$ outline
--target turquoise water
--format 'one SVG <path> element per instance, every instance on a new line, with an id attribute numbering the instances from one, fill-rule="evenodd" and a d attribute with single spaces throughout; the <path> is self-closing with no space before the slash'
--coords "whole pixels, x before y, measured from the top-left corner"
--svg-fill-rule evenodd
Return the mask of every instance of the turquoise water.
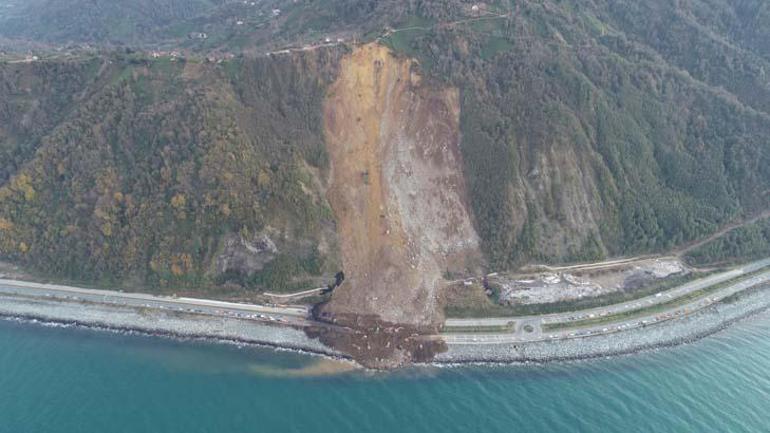
<path id="1" fill-rule="evenodd" d="M 285 352 L 196 342 L 176 342 L 170 340 L 0 321 L 0 432 L 187 432 L 643 432 L 770 432 L 770 315 L 762 315 L 694 344 L 629 357 L 559 365 L 414 369 L 390 374 L 343 373 L 331 376 L 289 377 L 316 363 L 314 358 Z"/>

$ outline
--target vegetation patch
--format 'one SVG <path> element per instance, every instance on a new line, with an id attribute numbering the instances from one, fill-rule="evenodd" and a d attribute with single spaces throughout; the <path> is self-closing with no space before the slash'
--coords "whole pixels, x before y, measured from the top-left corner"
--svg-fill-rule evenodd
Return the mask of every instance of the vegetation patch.
<path id="1" fill-rule="evenodd" d="M 514 331 L 515 327 L 515 321 L 508 321 L 506 325 L 472 326 L 447 326 L 443 328 L 442 333 L 449 334 L 476 333 L 509 333 Z"/>

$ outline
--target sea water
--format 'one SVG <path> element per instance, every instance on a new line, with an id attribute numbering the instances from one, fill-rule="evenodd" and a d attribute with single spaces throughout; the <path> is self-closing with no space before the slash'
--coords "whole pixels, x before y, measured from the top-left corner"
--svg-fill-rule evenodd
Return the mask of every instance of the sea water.
<path id="1" fill-rule="evenodd" d="M 120 432 L 488 432 L 657 432 L 770 432 L 770 314 L 761 314 L 693 344 L 611 359 L 543 365 L 473 366 L 445 368 L 423 367 L 387 373 L 349 371 L 347 366 L 296 353 L 204 342 L 184 341 L 0 320 L 0 433 L 46 432 L 87 433 Z"/>

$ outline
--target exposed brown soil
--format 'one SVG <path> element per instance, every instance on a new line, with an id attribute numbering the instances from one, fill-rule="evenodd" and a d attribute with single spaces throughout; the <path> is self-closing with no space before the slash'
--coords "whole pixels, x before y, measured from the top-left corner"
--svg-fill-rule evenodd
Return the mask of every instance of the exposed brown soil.
<path id="1" fill-rule="evenodd" d="M 478 261 L 478 239 L 469 217 L 459 144 L 459 99 L 457 90 L 422 81 L 415 61 L 394 56 L 387 48 L 376 44 L 368 44 L 357 48 L 341 61 L 339 76 L 330 89 L 324 106 L 325 136 L 331 162 L 331 176 L 327 197 L 335 214 L 346 279 L 319 312 L 359 330 L 369 339 L 377 335 L 372 330 L 384 324 L 398 324 L 418 330 L 433 327 L 442 320 L 438 299 L 445 271 L 464 271 Z M 351 350 L 351 354 L 367 352 L 354 337 L 337 336 L 333 345 L 338 349 Z M 410 356 L 390 347 L 390 358 L 419 356 L 420 348 L 403 349 Z M 410 346 L 400 330 L 393 335 L 391 345 Z M 369 346 L 386 348 L 369 340 Z"/>
<path id="2" fill-rule="evenodd" d="M 348 354 L 364 367 L 378 369 L 388 369 L 400 367 L 415 362 L 426 362 L 432 360 L 436 354 L 446 351 L 446 345 L 441 339 L 428 339 L 423 336 L 436 334 L 437 328 L 425 328 L 404 324 L 396 324 L 379 320 L 377 316 L 342 313 L 333 317 L 333 326 L 313 326 L 306 329 L 306 334 L 312 338 L 318 338 L 322 343 Z"/>

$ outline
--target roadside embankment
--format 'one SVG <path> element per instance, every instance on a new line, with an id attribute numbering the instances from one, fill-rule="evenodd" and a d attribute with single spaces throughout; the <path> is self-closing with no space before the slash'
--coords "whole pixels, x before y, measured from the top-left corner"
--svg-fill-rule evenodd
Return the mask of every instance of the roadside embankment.
<path id="1" fill-rule="evenodd" d="M 327 347 L 318 341 L 307 337 L 302 329 L 228 317 L 219 317 L 212 315 L 190 314 L 151 308 L 141 308 L 108 304 L 74 302 L 51 299 L 0 294 L 0 316 L 28 319 L 98 328 L 104 328 L 179 338 L 199 338 L 250 344 L 255 344 L 299 350 L 336 357 L 343 357 L 342 354 Z"/>
<path id="2" fill-rule="evenodd" d="M 598 335 L 589 337 L 517 343 L 482 342 L 448 343 L 448 350 L 436 356 L 435 363 L 454 363 L 485 362 L 502 363 L 525 362 L 548 362 L 586 359 L 628 354 L 646 350 L 677 345 L 697 340 L 723 329 L 732 323 L 770 308 L 770 285 L 764 285 L 740 294 L 726 302 L 720 302 L 684 317 L 640 328 L 615 333 Z"/>

